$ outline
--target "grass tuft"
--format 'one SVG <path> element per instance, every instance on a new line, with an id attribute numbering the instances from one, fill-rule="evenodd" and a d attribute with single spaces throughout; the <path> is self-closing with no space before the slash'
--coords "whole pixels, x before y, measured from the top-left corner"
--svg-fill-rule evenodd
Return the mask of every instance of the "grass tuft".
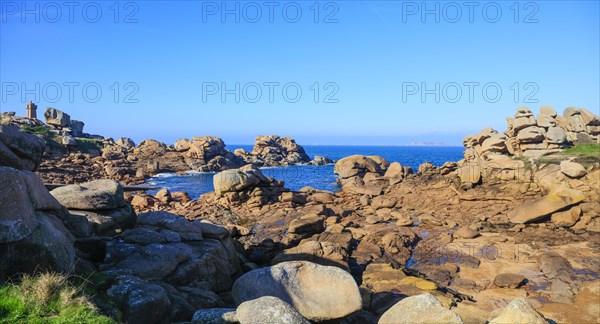
<path id="1" fill-rule="evenodd" d="M 0 287 L 0 323 L 97 323 L 102 324 L 116 322 L 112 319 L 99 313 L 90 296 L 84 292 L 84 287 L 76 286 L 64 275 L 53 273 L 44 273 L 37 276 L 24 275 L 18 283 L 6 283 Z"/>
<path id="2" fill-rule="evenodd" d="M 102 151 L 104 146 L 102 142 L 103 141 L 97 140 L 99 139 L 83 138 L 78 137 L 76 138 L 75 138 L 77 142 L 77 150 L 82 152 L 86 152 L 89 150 L 95 150 Z"/>
<path id="3" fill-rule="evenodd" d="M 38 135 L 49 136 L 50 134 L 50 129 L 44 126 L 36 126 L 24 125 L 20 127 L 21 130 L 31 134 Z"/>

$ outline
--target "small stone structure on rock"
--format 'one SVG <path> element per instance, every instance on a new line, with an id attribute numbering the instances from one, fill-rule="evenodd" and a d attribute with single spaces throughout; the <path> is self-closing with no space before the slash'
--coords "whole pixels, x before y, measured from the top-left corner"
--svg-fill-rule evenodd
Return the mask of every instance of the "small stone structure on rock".
<path id="1" fill-rule="evenodd" d="M 29 119 L 37 119 L 37 111 L 36 113 L 37 107 L 38 106 L 31 101 L 26 105 L 26 118 Z"/>

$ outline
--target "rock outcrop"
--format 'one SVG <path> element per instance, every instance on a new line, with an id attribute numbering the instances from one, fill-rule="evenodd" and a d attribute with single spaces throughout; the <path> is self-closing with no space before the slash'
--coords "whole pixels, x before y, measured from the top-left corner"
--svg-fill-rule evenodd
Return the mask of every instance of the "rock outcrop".
<path id="1" fill-rule="evenodd" d="M 295 140 L 289 137 L 280 137 L 276 135 L 270 135 L 268 136 L 258 136 L 255 141 L 254 147 L 251 153 L 253 156 L 263 161 L 263 165 L 267 166 L 278 165 L 289 165 L 301 163 L 306 163 L 311 160 L 305 152 L 303 147 L 296 143 Z"/>
<path id="2" fill-rule="evenodd" d="M 201 171 L 213 171 L 224 170 L 238 167 L 242 165 L 242 160 L 229 151 L 225 149 L 225 144 L 222 139 L 211 136 L 204 136 L 202 137 L 194 137 L 190 140 L 186 139 L 180 139 L 175 144 L 175 149 L 185 157 L 187 162 L 194 170 Z"/>
<path id="3" fill-rule="evenodd" d="M 108 295 L 115 299 L 119 307 L 124 310 L 124 320 L 128 322 L 146 322 L 151 323 L 189 320 L 197 310 L 223 307 L 225 302 L 216 294 L 231 289 L 233 276 L 240 272 L 239 264 L 233 244 L 228 235 L 224 237 L 210 228 L 212 224 L 204 223 L 200 220 L 189 221 L 179 216 L 164 212 L 150 212 L 139 214 L 137 227 L 125 231 L 106 244 L 106 257 L 99 266 L 105 274 L 115 278 L 116 283 L 108 289 Z"/>
<path id="4" fill-rule="evenodd" d="M 295 142 L 295 140 L 289 137 L 282 137 L 275 135 L 259 136 L 257 135 L 252 152 L 246 152 L 242 149 L 235 149 L 234 154 L 244 160 L 245 163 L 260 166 L 277 166 L 301 164 L 305 164 L 311 162 L 303 147 Z M 311 164 L 320 165 L 330 163 L 331 160 L 324 157 L 315 158 Z"/>
<path id="5" fill-rule="evenodd" d="M 61 206 L 49 193 L 36 175 L 28 171 L 21 171 L 8 167 L 0 166 L 0 187 L 3 191 L 0 195 L 0 260 L 0 281 L 10 276 L 22 273 L 32 273 L 36 271 L 49 271 L 68 272 L 72 270 L 75 262 L 75 251 L 73 245 L 74 236 L 64 227 L 62 218 L 66 218 Z"/>
<path id="6" fill-rule="evenodd" d="M 0 165 L 8 166 L 23 170 L 28 170 L 32 171 L 36 169 L 40 163 L 44 152 L 45 146 L 44 140 L 36 136 L 20 131 L 15 125 L 0 125 Z"/>

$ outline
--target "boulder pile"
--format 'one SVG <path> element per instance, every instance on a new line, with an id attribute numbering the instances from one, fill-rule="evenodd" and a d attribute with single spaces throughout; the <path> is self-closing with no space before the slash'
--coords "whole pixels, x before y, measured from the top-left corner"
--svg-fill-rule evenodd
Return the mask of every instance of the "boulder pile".
<path id="1" fill-rule="evenodd" d="M 244 203 L 248 206 L 261 206 L 271 201 L 278 200 L 282 192 L 290 191 L 283 187 L 284 185 L 283 181 L 265 177 L 258 168 L 251 164 L 248 164 L 238 169 L 226 170 L 214 175 L 213 180 L 213 185 L 215 189 L 215 199 L 220 200 L 226 204 Z M 204 196 L 206 200 L 209 196 Z"/>
<path id="2" fill-rule="evenodd" d="M 561 117 L 551 106 L 541 106 L 537 119 L 529 108 L 524 107 L 518 108 L 513 118 L 507 118 L 508 128 L 504 133 L 500 134 L 494 129 L 486 128 L 478 134 L 465 137 L 463 141 L 465 148 L 465 160 L 470 160 L 478 158 L 494 159 L 496 155 L 507 155 L 531 157 L 537 157 L 558 152 L 562 149 L 576 144 L 589 143 L 596 143 L 600 141 L 600 117 L 586 109 L 570 107 L 565 109 Z"/>
<path id="3" fill-rule="evenodd" d="M 257 136 L 252 151 L 247 153 L 240 149 L 236 150 L 236 154 L 240 157 L 244 159 L 245 162 L 261 166 L 291 165 L 310 162 L 309 156 L 305 153 L 304 148 L 295 142 L 295 140 L 289 137 L 282 137 L 275 135 L 270 135 L 268 136 Z"/>

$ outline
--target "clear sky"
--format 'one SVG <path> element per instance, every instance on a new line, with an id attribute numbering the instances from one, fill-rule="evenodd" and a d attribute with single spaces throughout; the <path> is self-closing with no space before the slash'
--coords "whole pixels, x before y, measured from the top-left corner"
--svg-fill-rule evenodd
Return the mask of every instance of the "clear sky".
<path id="1" fill-rule="evenodd" d="M 541 105 L 551 105 L 560 111 L 569 106 L 585 107 L 597 113 L 600 106 L 599 1 L 546 1 L 502 2 L 322 1 L 257 2 L 179 1 L 95 2 L 23 2 L 2 0 L 0 28 L 0 111 L 15 111 L 24 116 L 25 101 L 34 100 L 40 107 L 40 116 L 46 107 L 56 107 L 85 122 L 87 132 L 114 137 L 153 138 L 170 143 L 181 137 L 212 135 L 221 137 L 229 144 L 251 144 L 256 135 L 275 134 L 295 137 L 300 144 L 393 145 L 431 141 L 459 145 L 462 137 L 486 127 L 505 130 L 507 116 L 512 116 L 518 106 L 528 106 L 536 113 Z"/>

